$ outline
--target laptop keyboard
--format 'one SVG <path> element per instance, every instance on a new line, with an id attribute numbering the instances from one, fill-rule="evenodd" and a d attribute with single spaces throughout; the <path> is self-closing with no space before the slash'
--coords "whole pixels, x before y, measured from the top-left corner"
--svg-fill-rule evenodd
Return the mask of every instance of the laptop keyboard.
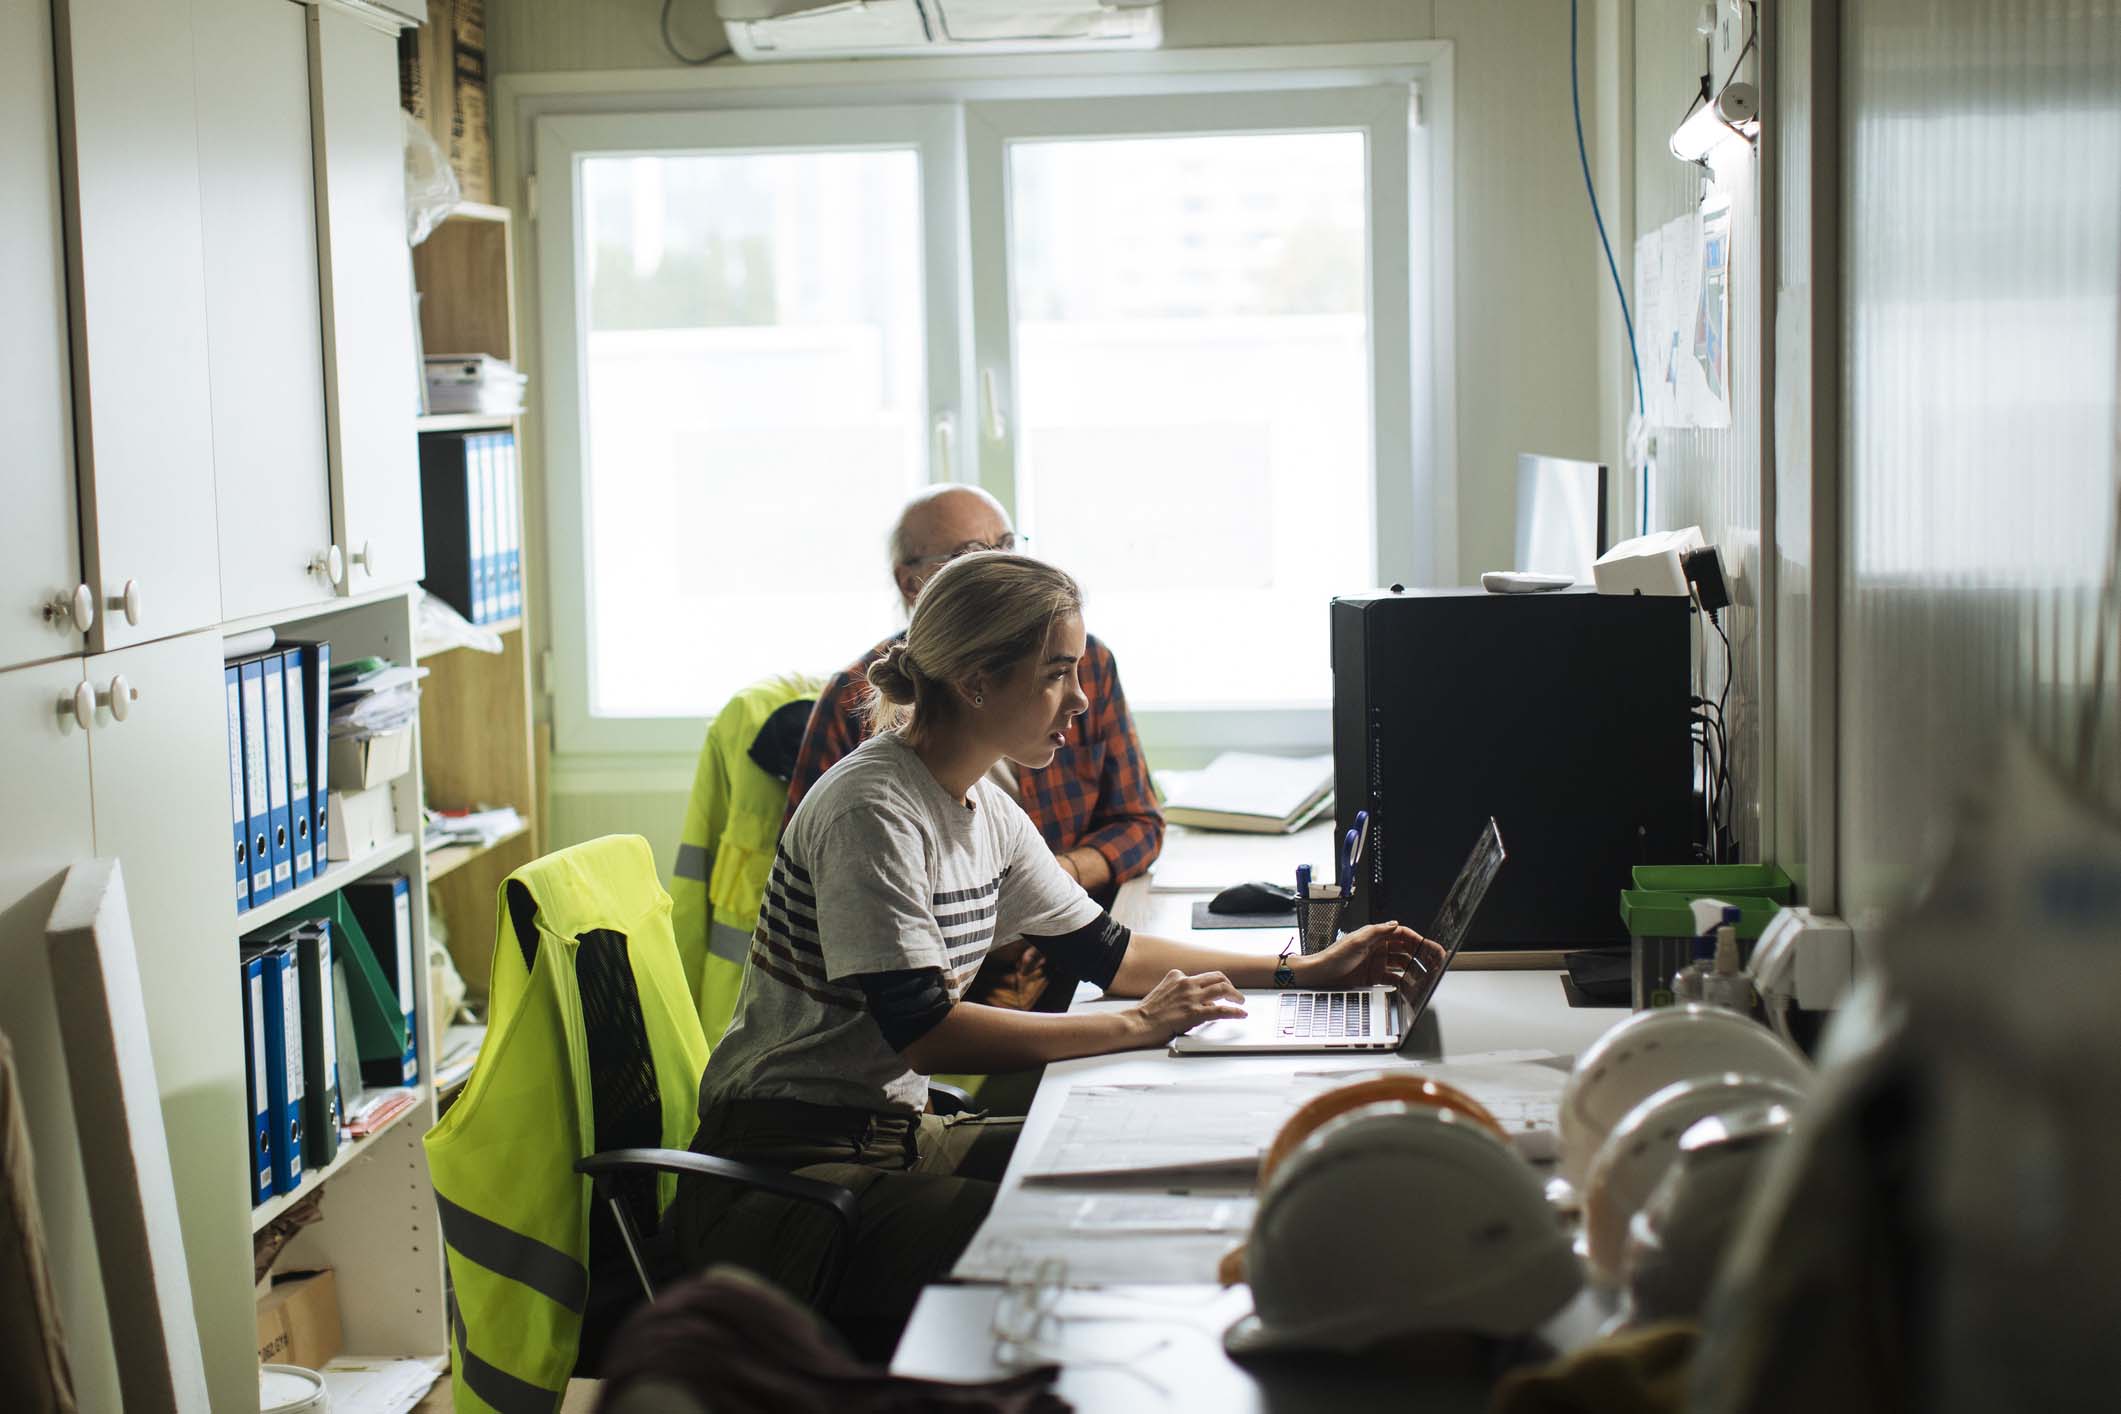
<path id="1" fill-rule="evenodd" d="M 1281 1035 L 1294 1038 L 1323 1039 L 1368 1037 L 1371 1033 L 1373 992 L 1340 991 L 1336 992 L 1291 992 L 1280 997 L 1279 1031 Z"/>

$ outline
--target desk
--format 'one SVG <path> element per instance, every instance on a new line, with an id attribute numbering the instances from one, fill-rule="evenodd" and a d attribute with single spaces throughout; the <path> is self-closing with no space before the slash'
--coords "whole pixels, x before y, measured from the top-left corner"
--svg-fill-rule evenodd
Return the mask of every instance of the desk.
<path id="1" fill-rule="evenodd" d="M 1361 1407 L 1387 1398 L 1404 1405 L 1411 1380 L 1419 1378 L 1424 1407 L 1483 1409 L 1490 1380 L 1485 1372 L 1422 1373 L 1299 1359 L 1240 1367 L 1222 1352 L 1221 1330 L 1251 1308 L 1245 1289 L 1165 1285 L 1066 1291 L 1054 1311 L 1068 1352 L 1060 1391 L 1080 1409 L 1281 1410 Z M 1070 1088 L 1076 1085 L 1256 1079 L 1338 1066 L 1362 1071 L 1431 1058 L 1520 1048 L 1577 1054 L 1627 1013 L 1568 1007 L 1556 971 L 1462 971 L 1455 965 L 1439 988 L 1408 1055 L 1269 1055 L 1178 1058 L 1157 1049 L 1081 1059 L 1048 1066 L 1002 1185 L 1004 1200 L 1052 1129 Z M 896 1372 L 954 1379 L 999 1375 L 992 1322 L 1001 1291 L 993 1285 L 932 1286 L 923 1296 L 892 1363 Z M 1124 889 L 1114 914 L 1141 931 L 1227 949 L 1274 954 L 1290 929 L 1193 931 L 1190 907 L 1204 892 L 1154 889 L 1137 880 Z M 1543 1332 L 1550 1343 L 1566 1349 L 1589 1338 L 1606 1312 L 1597 1298 L 1586 1294 Z M 1214 847 L 1211 838 L 1187 840 L 1189 864 Z M 1305 856 L 1300 836 L 1289 838 L 1289 871 Z M 1248 863 L 1261 852 L 1255 836 L 1242 842 Z M 1089 999 L 1079 1007 L 1117 1007 L 1125 1003 Z"/>

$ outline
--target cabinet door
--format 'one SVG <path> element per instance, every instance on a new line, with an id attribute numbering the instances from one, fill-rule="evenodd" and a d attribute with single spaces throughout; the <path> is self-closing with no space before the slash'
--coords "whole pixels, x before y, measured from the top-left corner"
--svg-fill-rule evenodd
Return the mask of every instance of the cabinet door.
<path id="1" fill-rule="evenodd" d="M 0 781 L 4 781 L 6 806 L 0 813 L 0 1024 L 14 1054 L 14 1068 L 34 1158 L 35 1183 L 61 1322 L 66 1335 L 78 1403 L 81 1409 L 119 1409 L 121 1402 L 64 1056 L 45 949 L 45 924 L 69 866 L 94 854 L 90 798 L 88 732 L 59 710 L 82 681 L 82 659 L 69 659 L 0 673 Z M 11 18 L 24 0 L 0 0 Z"/>
<path id="2" fill-rule="evenodd" d="M 194 78 L 191 64 L 169 59 L 192 53 L 190 7 L 165 0 L 58 0 L 62 157 L 69 170 L 74 291 L 72 338 L 76 444 L 86 576 L 102 600 L 90 641 L 100 651 L 219 622 L 217 529 L 210 419 Z"/>
<path id="3" fill-rule="evenodd" d="M 215 480 L 218 509 L 222 620 L 233 620 L 331 599 L 337 586 L 328 569 L 332 544 L 325 430 L 323 353 L 304 11 L 289 0 L 194 0 L 193 15 Z"/>
<path id="4" fill-rule="evenodd" d="M 0 668 L 81 651 L 85 641 L 71 602 L 81 582 L 72 443 L 64 252 L 59 187 L 59 155 L 50 7 L 46 0 L 5 0 L 0 5 L 0 134 L 0 252 L 0 390 L 0 442 L 7 469 L 7 513 L 0 516 Z M 56 601 L 66 604 L 64 613 L 46 613 Z"/>
<path id="5" fill-rule="evenodd" d="M 143 989 L 151 1000 L 150 1039 L 162 1099 L 196 1313 L 214 1409 L 255 1408 L 255 1311 L 247 1258 L 250 1248 L 242 1002 L 237 969 L 237 922 L 228 882 L 228 759 L 221 637 L 211 631 L 166 639 L 86 660 L 87 679 L 102 701 L 89 739 L 96 856 L 120 860 L 130 904 Z"/>
<path id="6" fill-rule="evenodd" d="M 325 3 L 310 12 L 310 67 L 324 286 L 326 381 L 334 518 L 348 561 L 345 588 L 350 595 L 419 579 L 425 573 L 415 423 L 420 371 L 416 366 L 409 251 L 406 242 L 402 142 L 395 37 L 360 17 Z"/>

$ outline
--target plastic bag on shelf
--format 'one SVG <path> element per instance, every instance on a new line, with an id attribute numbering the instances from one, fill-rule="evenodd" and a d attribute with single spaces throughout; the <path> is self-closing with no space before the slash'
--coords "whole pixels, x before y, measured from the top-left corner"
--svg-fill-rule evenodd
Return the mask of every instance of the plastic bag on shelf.
<path id="1" fill-rule="evenodd" d="M 461 647 L 491 654 L 501 653 L 505 645 L 498 634 L 470 622 L 445 601 L 423 589 L 417 612 L 415 638 L 418 656 L 425 657 L 452 648 Z"/>
<path id="2" fill-rule="evenodd" d="M 401 110 L 404 140 L 405 187 L 408 245 L 418 245 L 463 200 L 459 181 L 439 143 L 419 120 Z"/>

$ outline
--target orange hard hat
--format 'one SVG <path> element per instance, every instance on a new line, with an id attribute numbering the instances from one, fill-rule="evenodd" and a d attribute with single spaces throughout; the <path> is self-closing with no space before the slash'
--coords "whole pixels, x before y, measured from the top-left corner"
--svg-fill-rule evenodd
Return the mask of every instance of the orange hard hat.
<path id="1" fill-rule="evenodd" d="M 1452 1110 L 1508 1143 L 1508 1134 L 1485 1106 L 1462 1090 L 1446 1082 L 1415 1073 L 1382 1075 L 1330 1090 L 1307 1101 L 1286 1121 L 1263 1156 L 1258 1175 L 1262 1189 L 1279 1165 L 1325 1122 L 1362 1106 L 1384 1101 L 1402 1101 Z"/>

